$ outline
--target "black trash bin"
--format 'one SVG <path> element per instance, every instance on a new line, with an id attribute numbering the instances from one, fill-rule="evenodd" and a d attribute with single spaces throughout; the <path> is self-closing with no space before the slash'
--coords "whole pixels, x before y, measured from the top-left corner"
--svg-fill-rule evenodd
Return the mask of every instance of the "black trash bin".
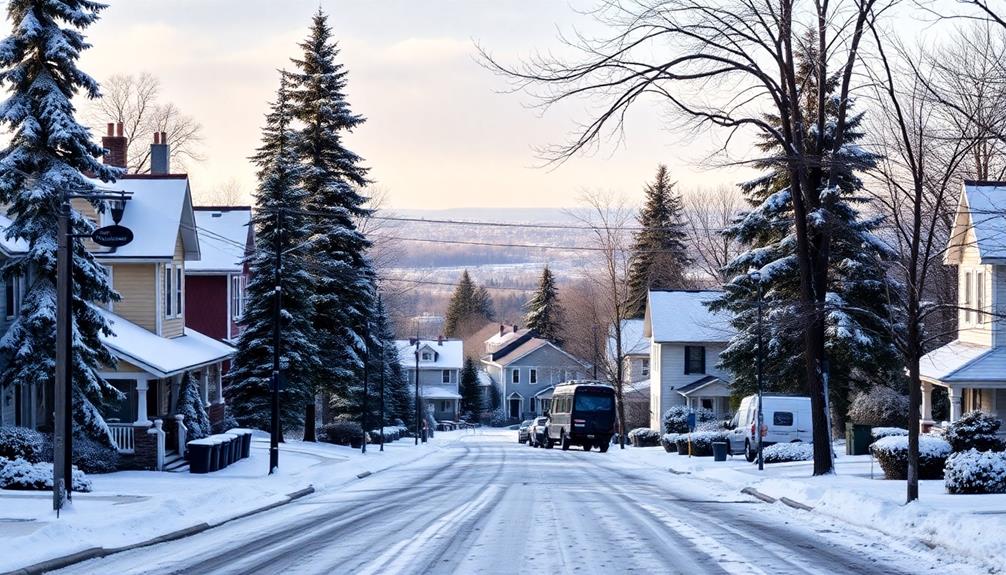
<path id="1" fill-rule="evenodd" d="M 210 472 L 210 461 L 213 451 L 213 443 L 204 439 L 200 440 L 194 440 L 187 443 L 187 447 L 189 456 L 188 460 L 189 462 L 190 473 L 197 474 L 204 474 Z"/>
<path id="2" fill-rule="evenodd" d="M 250 451 L 252 436 L 252 429 L 235 428 L 226 432 L 240 436 L 241 450 L 240 458 L 246 458 L 250 457 Z"/>
<path id="3" fill-rule="evenodd" d="M 424 428 L 422 431 L 421 437 L 421 441 L 422 443 L 426 443 L 428 439 L 428 429 Z"/>
<path id="4" fill-rule="evenodd" d="M 208 439 L 213 440 L 219 446 L 217 461 L 218 469 L 224 469 L 229 465 L 231 452 L 231 437 L 223 434 L 217 434 L 208 437 Z"/>
<path id="5" fill-rule="evenodd" d="M 241 434 L 233 434 L 231 457 L 231 463 L 235 463 L 242 459 L 242 454 L 243 440 Z"/>
<path id="6" fill-rule="evenodd" d="M 712 447 L 714 459 L 714 461 L 726 461 L 727 457 L 727 442 L 717 441 L 712 443 Z"/>
<path id="7" fill-rule="evenodd" d="M 208 468 L 209 473 L 220 469 L 220 456 L 221 446 L 219 441 L 211 438 L 203 440 L 210 444 Z"/>

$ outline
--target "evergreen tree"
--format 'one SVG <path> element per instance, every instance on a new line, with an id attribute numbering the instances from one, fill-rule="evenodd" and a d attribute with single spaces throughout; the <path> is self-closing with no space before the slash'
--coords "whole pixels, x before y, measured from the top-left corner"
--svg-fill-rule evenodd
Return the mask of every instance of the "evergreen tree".
<path id="1" fill-rule="evenodd" d="M 273 346 L 276 250 L 283 252 L 282 290 L 281 363 L 286 385 L 281 392 L 281 420 L 283 429 L 299 429 L 303 423 L 304 404 L 314 398 L 311 392 L 314 375 L 319 366 L 317 345 L 313 325 L 313 308 L 311 299 L 315 278 L 309 270 L 305 250 L 291 248 L 302 246 L 310 237 L 310 223 L 303 213 L 306 193 L 300 182 L 304 171 L 297 159 L 297 135 L 291 127 L 292 118 L 287 79 L 283 73 L 277 96 L 266 119 L 261 145 L 253 159 L 258 169 L 259 184 L 255 196 L 256 209 L 251 217 L 255 229 L 256 249 L 249 261 L 251 276 L 247 289 L 247 304 L 243 316 L 244 329 L 239 338 L 225 393 L 234 416 L 243 427 L 268 430 L 271 417 L 271 385 L 273 366 Z"/>
<path id="2" fill-rule="evenodd" d="M 385 403 L 385 421 L 388 426 L 396 417 L 407 423 L 414 417 L 414 408 L 412 396 L 401 365 L 392 325 L 382 301 L 379 297 L 375 313 L 375 337 L 376 353 L 374 357 L 374 373 L 378 374 L 373 381 L 372 386 L 375 408 L 379 414 L 380 388 L 379 370 L 384 369 Z M 376 422 L 373 427 L 377 427 Z"/>
<path id="3" fill-rule="evenodd" d="M 472 280 L 467 270 L 464 270 L 454 291 L 449 301 L 445 317 L 444 335 L 448 337 L 463 337 L 469 335 L 474 328 L 480 327 L 485 323 L 492 320 L 494 315 L 492 300 L 484 286 L 477 286 Z"/>
<path id="4" fill-rule="evenodd" d="M 463 368 L 460 375 L 461 409 L 462 413 L 469 414 L 473 417 L 478 417 L 483 410 L 481 396 L 481 392 L 478 382 L 478 372 L 473 359 L 470 356 L 465 358 Z"/>
<path id="5" fill-rule="evenodd" d="M 526 305 L 527 314 L 525 318 L 525 322 L 527 327 L 536 331 L 541 338 L 551 341 L 557 345 L 562 345 L 560 334 L 562 333 L 564 318 L 564 311 L 559 301 L 554 275 L 546 264 L 543 271 L 538 288 L 531 300 Z"/>
<path id="6" fill-rule="evenodd" d="M 304 56 L 293 60 L 296 70 L 291 76 L 292 112 L 301 125 L 298 153 L 304 167 L 303 186 L 308 195 L 307 204 L 311 217 L 312 252 L 316 274 L 313 288 L 314 323 L 321 364 L 315 379 L 316 389 L 332 393 L 331 405 L 339 413 L 358 419 L 357 405 L 361 392 L 365 332 L 368 321 L 372 320 L 375 301 L 375 276 L 366 253 L 371 244 L 356 227 L 356 219 L 367 215 L 366 198 L 357 191 L 368 183 L 362 159 L 343 145 L 343 138 L 366 120 L 352 112 L 346 99 L 347 71 L 336 61 L 339 51 L 324 13 L 320 9 L 314 16 L 308 38 L 300 44 Z M 308 428 L 305 437 L 314 429 L 315 405 L 313 400 L 306 402 Z"/>
<path id="7" fill-rule="evenodd" d="M 767 172 L 742 186 L 752 208 L 724 233 L 747 248 L 725 268 L 733 279 L 724 286 L 724 293 L 711 304 L 711 309 L 730 311 L 737 333 L 721 356 L 721 366 L 735 374 L 734 395 L 743 396 L 756 390 L 757 326 L 757 285 L 747 272 L 759 269 L 763 292 L 766 387 L 772 391 L 805 392 L 807 387 L 802 353 L 807 314 L 799 304 L 799 272 L 795 258 L 794 221 L 789 185 L 789 173 L 768 160 L 760 167 Z M 824 162 L 825 168 L 839 165 L 838 188 L 822 196 L 826 203 L 809 218 L 809 226 L 830 226 L 831 236 L 826 348 L 830 365 L 830 401 L 837 425 L 843 424 L 851 389 L 899 378 L 896 352 L 886 328 L 889 321 L 886 292 L 890 286 L 882 261 L 892 256 L 872 234 L 882 220 L 862 217 L 857 207 L 868 202 L 857 173 L 871 168 L 878 159 L 855 145 L 864 136 L 861 127 L 863 117 L 861 113 L 850 120 L 843 156 Z M 815 118 L 818 95 L 817 76 L 812 63 L 816 61 L 816 41 L 808 37 L 800 54 L 804 105 Z M 784 153 L 774 142 L 766 140 L 760 145 L 768 159 Z M 824 88 L 829 95 L 837 85 L 837 79 L 833 77 Z M 824 149 L 832 150 L 832 142 L 826 138 Z M 837 103 L 826 97 L 829 107 L 837 107 Z M 807 142 L 815 141 L 808 127 Z M 778 118 L 770 117 L 768 121 L 778 123 Z"/>
<path id="8" fill-rule="evenodd" d="M 211 434 L 211 424 L 203 405 L 199 386 L 191 372 L 186 372 L 181 381 L 179 392 L 178 404 L 175 411 L 185 417 L 184 424 L 188 430 L 188 438 L 192 440 L 204 438 Z"/>
<path id="9" fill-rule="evenodd" d="M 82 51 L 88 47 L 81 31 L 95 22 L 105 5 L 85 0 L 11 0 L 6 4 L 12 33 L 0 43 L 0 79 L 9 95 L 0 107 L 0 120 L 10 140 L 0 153 L 0 202 L 4 203 L 13 223 L 4 231 L 7 238 L 21 238 L 29 245 L 26 255 L 7 260 L 0 272 L 8 282 L 19 276 L 30 279 L 18 316 L 0 342 L 0 351 L 8 357 L 0 377 L 0 387 L 15 385 L 44 390 L 51 399 L 55 380 L 55 349 L 57 220 L 64 192 L 84 195 L 95 192 L 95 182 L 82 174 L 89 173 L 108 183 L 120 173 L 98 161 L 104 150 L 92 140 L 88 129 L 77 122 L 72 98 L 80 94 L 89 99 L 100 97 L 98 84 L 76 65 Z M 111 446 L 109 431 L 100 413 L 104 403 L 122 395 L 98 375 L 99 366 L 113 366 L 116 360 L 100 341 L 100 335 L 111 333 L 110 324 L 92 305 L 119 299 L 110 286 L 107 275 L 86 250 L 80 238 L 72 238 L 73 298 L 71 362 L 72 366 L 72 413 L 75 432 Z M 69 223 L 74 234 L 89 234 L 95 226 L 75 210 Z"/>
<path id="10" fill-rule="evenodd" d="M 692 261 L 688 254 L 681 196 L 675 193 L 674 184 L 670 180 L 666 166 L 659 164 L 654 181 L 646 186 L 644 203 L 637 219 L 642 229 L 635 234 L 630 268 L 628 274 L 627 315 L 631 318 L 644 316 L 648 290 L 653 289 L 688 288 L 687 270 Z"/>

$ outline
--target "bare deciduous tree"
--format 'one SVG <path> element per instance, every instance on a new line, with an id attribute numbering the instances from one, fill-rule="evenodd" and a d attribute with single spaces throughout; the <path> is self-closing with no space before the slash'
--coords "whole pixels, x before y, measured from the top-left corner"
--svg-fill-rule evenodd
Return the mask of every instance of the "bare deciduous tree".
<path id="1" fill-rule="evenodd" d="M 733 240 L 723 235 L 722 231 L 732 223 L 744 205 L 743 198 L 737 189 L 729 186 L 721 186 L 713 188 L 698 188 L 684 193 L 685 213 L 689 228 L 690 244 L 697 256 L 695 260 L 700 270 L 707 276 L 706 281 L 716 287 L 722 286 L 730 279 L 722 269 L 741 252 L 741 247 Z"/>
<path id="2" fill-rule="evenodd" d="M 144 72 L 138 75 L 124 74 L 113 75 L 101 83 L 102 97 L 94 101 L 89 114 L 90 120 L 98 128 L 97 133 L 104 133 L 104 126 L 108 123 L 122 122 L 128 146 L 127 170 L 131 173 L 144 173 L 149 171 L 150 147 L 155 132 L 166 132 L 171 151 L 171 160 L 178 166 L 184 166 L 187 161 L 201 161 L 199 146 L 202 140 L 202 126 L 193 118 L 182 113 L 174 103 L 160 103 L 160 82 L 154 75 Z"/>

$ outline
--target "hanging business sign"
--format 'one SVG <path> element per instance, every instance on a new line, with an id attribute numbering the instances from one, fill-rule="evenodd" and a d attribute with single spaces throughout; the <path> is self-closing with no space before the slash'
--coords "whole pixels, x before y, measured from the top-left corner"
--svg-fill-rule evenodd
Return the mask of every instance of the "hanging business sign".
<path id="1" fill-rule="evenodd" d="M 132 242 L 134 238 L 133 232 L 129 228 L 119 225 L 109 225 L 95 230 L 91 237 L 94 242 L 102 246 L 116 248 L 126 245 Z"/>

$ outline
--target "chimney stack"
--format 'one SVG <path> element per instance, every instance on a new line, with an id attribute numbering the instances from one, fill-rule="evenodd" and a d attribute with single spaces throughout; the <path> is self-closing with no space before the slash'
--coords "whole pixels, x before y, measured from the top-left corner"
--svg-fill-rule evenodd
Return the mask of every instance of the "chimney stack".
<path id="1" fill-rule="evenodd" d="M 443 337 L 442 335 L 438 335 L 438 340 L 437 338 L 438 344 L 438 346 L 442 346 L 443 344 Z"/>
<path id="2" fill-rule="evenodd" d="M 151 146 L 150 163 L 150 173 L 153 175 L 164 175 L 170 173 L 170 152 L 166 132 L 154 132 L 154 141 Z"/>
<path id="3" fill-rule="evenodd" d="M 102 138 L 102 146 L 106 151 L 103 157 L 104 164 L 125 169 L 127 165 L 127 160 L 128 144 L 123 132 L 123 122 L 107 123 L 107 135 Z"/>
<path id="4" fill-rule="evenodd" d="M 518 327 L 515 323 L 512 327 L 514 333 L 516 333 L 518 331 Z"/>
<path id="5" fill-rule="evenodd" d="M 502 324 L 500 324 L 499 327 L 499 336 L 503 337 L 505 330 L 505 326 Z"/>

